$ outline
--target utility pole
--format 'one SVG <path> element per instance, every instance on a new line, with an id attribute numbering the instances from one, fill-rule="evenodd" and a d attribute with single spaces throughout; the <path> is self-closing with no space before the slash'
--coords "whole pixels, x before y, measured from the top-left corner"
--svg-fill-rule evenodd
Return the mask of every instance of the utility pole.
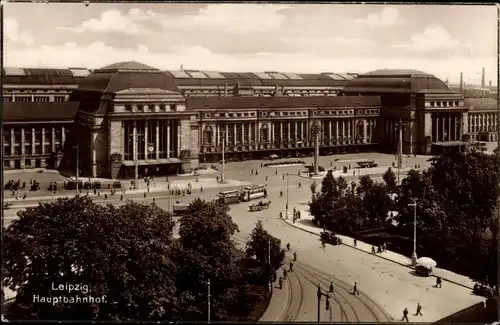
<path id="1" fill-rule="evenodd" d="M 320 321 L 320 310 L 321 304 L 320 304 L 322 295 L 323 296 L 325 296 L 327 300 L 327 311 L 329 307 L 329 301 L 328 303 L 329 297 L 329 295 L 324 293 L 322 293 L 321 289 L 320 284 L 318 284 L 317 295 L 317 322 L 319 325 Z"/>
<path id="2" fill-rule="evenodd" d="M 413 229 L 414 235 L 413 242 L 413 246 L 412 263 L 413 266 L 416 266 L 417 259 L 416 246 L 416 241 L 417 217 L 417 203 L 416 198 L 414 202 L 415 203 L 408 204 L 408 206 L 412 206 L 414 209 L 414 225 Z"/>
<path id="3" fill-rule="evenodd" d="M 138 137 L 136 133 L 134 133 L 134 138 L 133 140 L 135 145 L 134 156 L 134 164 L 135 168 L 134 175 L 134 188 L 137 189 L 139 188 L 139 172 L 138 153 L 138 143 L 139 145 Z"/>
<path id="4" fill-rule="evenodd" d="M 398 185 L 400 185 L 400 170 L 402 166 L 403 143 L 402 139 L 403 137 L 403 132 L 404 124 L 401 118 L 397 124 L 396 122 L 396 126 L 398 130 L 398 140 L 397 167 L 398 168 L 397 179 Z"/>
<path id="5" fill-rule="evenodd" d="M 223 137 L 222 144 L 222 164 L 221 179 L 221 183 L 225 183 L 225 148 L 226 134 L 223 130 L 222 132 Z"/>
<path id="6" fill-rule="evenodd" d="M 286 220 L 288 220 L 288 214 L 289 198 L 289 173 L 287 173 L 287 183 L 286 200 Z"/>
<path id="7" fill-rule="evenodd" d="M 211 284 L 210 279 L 209 277 L 207 284 L 208 293 L 207 297 L 208 311 L 207 315 L 208 323 L 210 323 L 211 312 L 210 310 L 211 306 L 210 302 L 211 294 L 210 290 Z"/>
<path id="8" fill-rule="evenodd" d="M 314 174 L 317 176 L 319 173 L 319 146 L 320 126 L 318 122 L 318 121 L 314 121 L 312 127 L 313 134 L 315 139 L 314 159 Z"/>
<path id="9" fill-rule="evenodd" d="M 77 145 L 75 146 L 76 150 L 76 175 L 75 173 L 76 181 L 76 195 L 79 195 L 79 145 Z"/>

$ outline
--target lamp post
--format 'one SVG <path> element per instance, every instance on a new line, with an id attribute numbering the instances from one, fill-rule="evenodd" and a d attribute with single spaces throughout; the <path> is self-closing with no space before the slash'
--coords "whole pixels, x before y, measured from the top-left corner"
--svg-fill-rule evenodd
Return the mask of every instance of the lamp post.
<path id="1" fill-rule="evenodd" d="M 225 147 L 226 135 L 225 131 L 222 131 L 223 138 L 222 141 L 222 162 L 221 179 L 221 183 L 225 183 Z"/>
<path id="2" fill-rule="evenodd" d="M 414 209 L 414 226 L 413 233 L 414 231 L 413 246 L 413 251 L 411 259 L 412 259 L 412 265 L 415 266 L 417 261 L 416 244 L 416 230 L 417 224 L 416 226 L 417 216 L 417 203 L 415 199 L 415 202 L 410 204 L 408 204 L 408 206 L 412 206 Z"/>
<path id="3" fill-rule="evenodd" d="M 397 181 L 398 185 L 400 185 L 400 169 L 402 165 L 402 161 L 403 143 L 403 139 L 402 141 L 404 124 L 401 118 L 397 124 L 396 122 L 396 126 L 398 130 L 398 143 L 397 158 L 398 156 L 397 167 L 398 168 Z"/>
<path id="4" fill-rule="evenodd" d="M 79 195 L 79 145 L 77 145 L 73 148 L 76 148 L 76 175 L 75 173 L 76 181 L 76 195 Z"/>
<path id="5" fill-rule="evenodd" d="M 329 307 L 329 295 L 322 292 L 320 285 L 321 284 L 318 284 L 317 293 L 317 322 L 319 325 L 320 321 L 320 307 L 321 297 L 324 296 L 326 297 L 327 301 L 327 305 L 326 307 L 328 311 Z"/>
<path id="6" fill-rule="evenodd" d="M 312 131 L 314 138 L 315 142 L 314 157 L 314 174 L 317 176 L 319 173 L 319 140 L 320 130 L 321 128 L 318 121 L 314 121 L 312 127 Z"/>
<path id="7" fill-rule="evenodd" d="M 210 323 L 210 319 L 211 313 L 210 309 L 211 307 L 210 301 L 211 297 L 211 291 L 210 293 L 211 286 L 210 277 L 207 282 L 207 303 L 208 307 L 207 316 L 208 323 Z"/>
<path id="8" fill-rule="evenodd" d="M 288 220 L 288 214 L 289 198 L 289 173 L 285 174 L 287 175 L 287 183 L 286 200 L 286 220 Z"/>

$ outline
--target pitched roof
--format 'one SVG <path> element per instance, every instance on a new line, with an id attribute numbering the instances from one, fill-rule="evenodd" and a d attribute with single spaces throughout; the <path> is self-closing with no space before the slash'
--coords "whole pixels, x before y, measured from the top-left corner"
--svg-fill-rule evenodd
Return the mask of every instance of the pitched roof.
<path id="1" fill-rule="evenodd" d="M 465 98 L 464 101 L 464 105 L 468 108 L 473 112 L 478 111 L 496 111 L 497 109 L 497 100 L 493 98 Z"/>
<path id="2" fill-rule="evenodd" d="M 187 107 L 190 109 L 227 109 L 272 108 L 290 108 L 313 107 L 342 107 L 365 106 L 380 106 L 380 97 L 376 96 L 365 96 L 361 97 L 355 96 L 340 96 L 336 97 L 330 96 L 319 96 L 293 97 L 284 96 L 280 97 L 187 97 Z"/>
<path id="3" fill-rule="evenodd" d="M 124 62 L 120 62 L 109 65 L 98 69 L 93 72 L 104 72 L 133 71 L 160 71 L 159 69 L 134 61 L 126 61 Z"/>
<path id="4" fill-rule="evenodd" d="M 2 76 L 3 84 L 32 84 L 49 85 L 72 84 L 78 84 L 91 73 L 88 69 L 78 68 L 58 69 L 24 68 L 6 67 L 2 69 Z"/>
<path id="5" fill-rule="evenodd" d="M 347 83 L 343 90 L 345 94 L 372 93 L 406 93 L 406 94 L 422 92 L 431 93 L 454 93 L 445 82 L 430 74 L 421 71 L 409 69 L 382 69 L 363 74 L 352 80 Z"/>
<path id="6" fill-rule="evenodd" d="M 51 102 L 47 103 L 37 102 L 3 102 L 3 119 L 4 123 L 16 123 L 28 121 L 35 122 L 67 121 L 69 122 L 74 120 L 79 102 Z"/>

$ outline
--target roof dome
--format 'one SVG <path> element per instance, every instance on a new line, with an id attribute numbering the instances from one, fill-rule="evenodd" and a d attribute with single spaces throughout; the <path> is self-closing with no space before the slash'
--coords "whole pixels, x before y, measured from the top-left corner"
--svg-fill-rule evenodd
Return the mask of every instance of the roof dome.
<path id="1" fill-rule="evenodd" d="M 448 93 L 453 92 L 447 84 L 433 75 L 418 70 L 408 69 L 382 69 L 359 75 L 356 79 L 349 81 L 342 92 L 347 94 L 378 93 L 397 93 L 401 94 L 420 93 Z"/>
<path id="2" fill-rule="evenodd" d="M 78 88 L 71 92 L 70 101 L 80 101 L 79 109 L 91 112 L 101 111 L 99 103 L 103 94 L 115 94 L 127 90 L 135 90 L 139 89 L 144 92 L 153 91 L 151 92 L 166 91 L 172 94 L 176 94 L 181 95 L 181 92 L 174 82 L 173 78 L 160 70 L 141 63 L 133 61 L 112 64 L 94 71 L 80 83 Z"/>
<path id="3" fill-rule="evenodd" d="M 115 93 L 122 90 L 135 88 L 148 89 L 159 89 L 172 91 L 181 93 L 174 82 L 173 78 L 160 70 L 138 62 L 131 61 L 129 62 L 123 62 L 112 64 L 102 68 L 95 70 L 86 78 L 82 81 L 76 91 L 88 91 L 104 93 Z"/>

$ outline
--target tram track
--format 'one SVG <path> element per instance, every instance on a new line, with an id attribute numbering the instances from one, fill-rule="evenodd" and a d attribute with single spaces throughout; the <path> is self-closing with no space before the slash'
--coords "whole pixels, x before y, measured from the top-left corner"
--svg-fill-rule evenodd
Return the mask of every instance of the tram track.
<path id="1" fill-rule="evenodd" d="M 328 313 L 328 319 L 322 321 L 337 322 L 390 322 L 394 320 L 372 299 L 367 294 L 353 295 L 351 292 L 351 286 L 343 281 L 327 273 L 308 265 L 298 261 L 293 261 L 286 255 L 282 269 L 286 269 L 285 265 L 292 261 L 295 265 L 293 271 L 287 273 L 287 284 L 290 289 L 290 295 L 287 301 L 284 312 L 278 321 L 298 321 L 301 316 L 301 312 L 306 310 L 311 314 L 313 310 L 316 315 L 316 302 L 313 309 L 310 304 L 306 305 L 304 300 L 305 292 L 305 282 L 309 288 L 309 285 L 316 289 L 319 284 L 324 293 L 328 294 L 331 300 L 330 307 Z M 241 244 L 245 244 L 247 239 L 243 236 L 239 234 L 235 234 L 234 239 Z M 334 289 L 333 293 L 329 293 L 329 286 L 332 282 Z M 313 319 L 307 319 L 307 321 L 315 321 L 316 317 Z"/>

